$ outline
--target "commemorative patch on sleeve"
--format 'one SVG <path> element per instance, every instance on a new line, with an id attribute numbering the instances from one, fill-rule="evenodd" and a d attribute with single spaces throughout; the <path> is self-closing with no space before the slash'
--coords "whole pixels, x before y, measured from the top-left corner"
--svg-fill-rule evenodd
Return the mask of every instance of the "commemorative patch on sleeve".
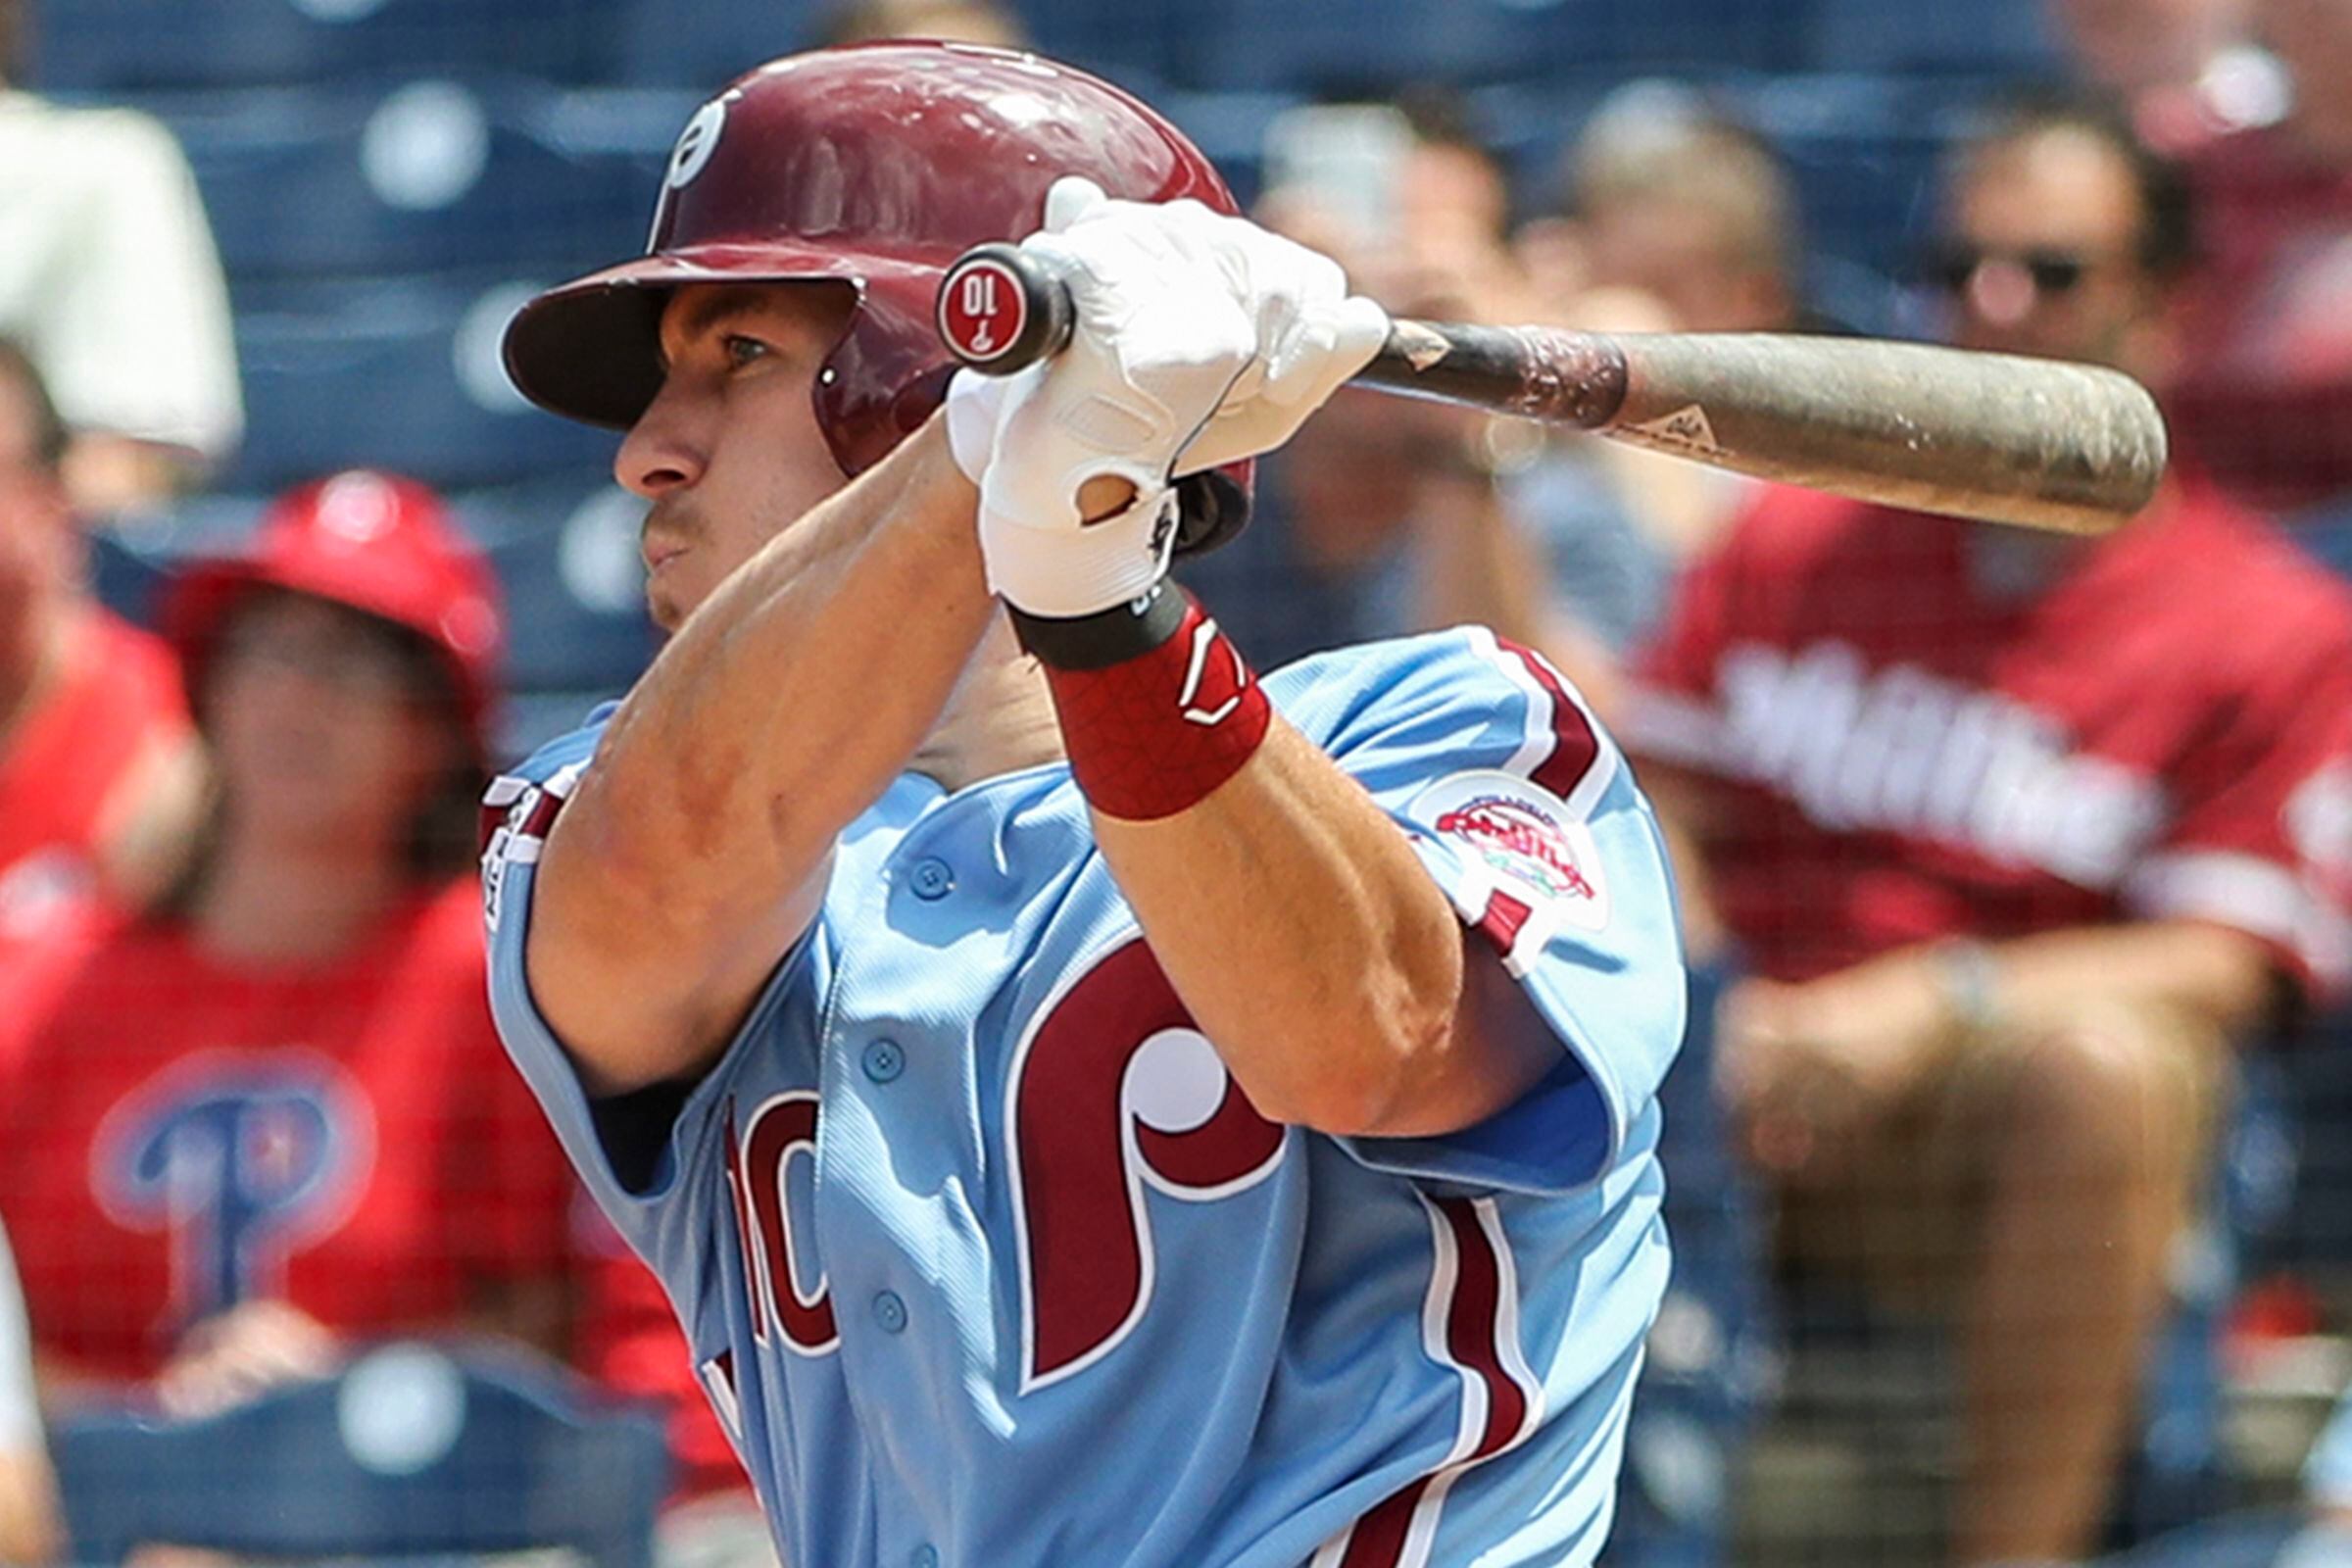
<path id="1" fill-rule="evenodd" d="M 1497 770 L 1475 770 L 1450 775 L 1427 787 L 1413 801 L 1406 814 L 1424 832 L 1454 847 L 1474 886 L 1456 892 L 1456 903 L 1474 917 L 1491 906 L 1490 895 L 1498 891 L 1522 901 L 1539 920 L 1596 932 L 1607 924 L 1609 898 L 1598 848 L 1591 831 L 1556 795 L 1525 777 Z"/>

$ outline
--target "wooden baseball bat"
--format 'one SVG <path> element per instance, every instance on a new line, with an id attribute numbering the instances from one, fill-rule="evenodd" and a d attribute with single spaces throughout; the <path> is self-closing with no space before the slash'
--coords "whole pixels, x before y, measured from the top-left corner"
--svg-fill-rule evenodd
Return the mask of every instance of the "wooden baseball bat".
<path id="1" fill-rule="evenodd" d="M 1357 384 L 1577 427 L 1706 465 L 1902 508 L 2065 532 L 2097 534 L 2121 525 L 2148 503 L 2166 467 L 2166 427 L 2149 392 L 2130 376 L 2101 368 L 1886 340 L 1785 334 L 1595 334 L 1530 326 L 1486 326 L 1398 319 Z M 942 339 L 960 362 L 982 373 L 1006 374 L 1053 354 L 1067 340 L 1073 315 L 1065 282 L 1014 245 L 987 244 L 966 253 L 944 277 L 936 315 Z"/>

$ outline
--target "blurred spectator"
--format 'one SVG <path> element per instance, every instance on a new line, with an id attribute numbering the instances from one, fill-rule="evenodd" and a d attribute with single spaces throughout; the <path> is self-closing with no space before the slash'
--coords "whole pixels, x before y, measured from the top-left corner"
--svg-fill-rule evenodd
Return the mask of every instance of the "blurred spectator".
<path id="1" fill-rule="evenodd" d="M 827 46 L 899 38 L 938 39 L 1018 49 L 1030 46 L 1019 18 L 992 0 L 847 0 L 828 13 L 818 30 L 817 44 Z"/>
<path id="2" fill-rule="evenodd" d="M 98 608 L 86 590 L 82 544 L 60 469 L 68 439 L 35 370 L 20 350 L 0 339 L 0 938 L 12 942 L 38 932 L 62 903 L 97 888 L 129 902 L 152 897 L 170 875 L 202 810 L 202 769 L 173 657 L 164 644 Z"/>
<path id="3" fill-rule="evenodd" d="M 1720 1010 L 1720 1083 L 1748 1152 L 1782 1198 L 1783 1248 L 1806 1274 L 1860 1282 L 1881 1306 L 1950 1325 L 1961 1378 L 1955 1563 L 2074 1561 L 2090 1547 L 2132 1409 L 2142 1350 L 2165 1306 L 2168 1259 L 2198 1195 L 2228 1093 L 2229 1046 L 2264 1026 L 2283 998 L 2336 988 L 2352 965 L 2352 933 L 2338 905 L 2352 777 L 2352 602 L 2271 528 L 2191 482 L 2176 482 L 2131 527 L 2099 542 L 2009 531 L 1788 491 L 1770 491 L 1680 586 L 1663 633 L 1643 659 L 1621 722 L 1662 811 L 1697 849 L 1681 859 L 1687 903 L 1714 908 L 1753 975 Z M 2176 180 L 2100 110 L 2027 109 L 1961 146 L 1949 171 L 1940 274 L 1952 289 L 1954 340 L 1968 347 L 2095 361 L 2155 376 L 2166 362 L 2166 282 L 2182 252 Z"/>
<path id="4" fill-rule="evenodd" d="M 2057 24 L 2072 63 L 2087 84 L 2125 104 L 2143 141 L 2169 155 L 2183 156 L 2219 134 L 2275 122 L 2286 111 L 2290 88 L 2277 60 L 2250 39 L 2252 0 L 2053 0 Z"/>
<path id="5" fill-rule="evenodd" d="M 0 0 L 0 333 L 20 340 L 40 368 L 74 437 L 64 466 L 75 503 L 86 513 L 114 512 L 156 500 L 184 486 L 235 447 L 243 419 L 225 286 L 196 185 L 176 143 L 161 122 L 128 109 L 64 109 L 25 91 L 27 19 L 21 0 Z"/>
<path id="6" fill-rule="evenodd" d="M 42 1563 L 57 1560 L 64 1539 L 55 1478 L 47 1455 L 23 1296 L 7 1238 L 0 1233 L 0 1563 Z"/>
<path id="7" fill-rule="evenodd" d="M 45 1396 L 68 1399 L 82 1386 L 146 1382 L 169 1410 L 198 1412 L 333 1364 L 343 1337 L 483 1329 L 561 1350 L 565 1331 L 569 1175 L 551 1134 L 500 1047 L 488 1016 L 479 907 L 468 871 L 499 621 L 489 571 L 420 485 L 357 471 L 291 493 L 267 517 L 252 554 L 193 565 L 170 586 L 165 609 L 219 772 L 218 807 L 184 881 L 150 910 L 94 912 L 11 966 L 0 1009 L 0 1209 L 16 1239 Z"/>
<path id="8" fill-rule="evenodd" d="M 1597 109 L 1563 161 L 1559 213 L 1525 224 L 1518 245 L 1555 314 L 1576 312 L 1579 297 L 1593 290 L 1630 291 L 1654 302 L 1679 331 L 1786 330 L 1798 322 L 1796 200 L 1790 179 L 1779 157 L 1760 136 L 1711 106 L 1701 95 L 1673 83 L 1648 81 L 1622 88 Z"/>
<path id="9" fill-rule="evenodd" d="M 1523 224 L 1515 243 L 1538 295 L 1537 318 L 1591 330 L 1778 331 L 1816 327 L 1799 306 L 1800 237 L 1793 178 L 1768 142 L 1691 90 L 1667 81 L 1632 83 L 1603 101 L 1562 162 L 1557 211 Z M 1748 479 L 1629 448 L 1608 447 L 1594 455 L 1615 493 L 1626 498 L 1659 567 L 1645 584 L 1649 598 L 1631 611 L 1629 631 L 1647 628 L 1667 567 L 1710 544 L 1753 491 Z"/>
<path id="10" fill-rule="evenodd" d="M 580 1305 L 576 1364 L 617 1393 L 648 1400 L 665 1411 L 676 1479 L 657 1535 L 656 1568 L 776 1568 L 776 1551 L 743 1464 L 715 1414 L 672 1307 L 659 1281 L 583 1193 L 574 1212 L 584 1280 Z"/>
<path id="11" fill-rule="evenodd" d="M 2293 107 L 2283 121 L 2216 139 L 2190 165 L 2200 206 L 2204 261 L 2186 303 L 2182 341 L 2192 346 L 2171 405 L 2178 441 L 2200 456 L 2229 488 L 2257 505 L 2287 513 L 2352 500 L 2352 6 L 2341 0 L 2259 0 L 2255 20 L 2293 80 Z"/>
<path id="12" fill-rule="evenodd" d="M 1603 679 L 1600 646 L 1575 615 L 1578 597 L 1545 595 L 1546 552 L 1576 564 L 1558 574 L 1595 602 L 1614 607 L 1644 568 L 1646 553 L 1602 481 L 1550 487 L 1543 514 L 1515 519 L 1522 501 L 1506 481 L 1533 468 L 1543 432 L 1463 411 L 1366 391 L 1341 391 L 1262 468 L 1258 522 L 1222 552 L 1182 567 L 1185 581 L 1219 604 L 1221 621 L 1262 663 L 1277 664 L 1311 652 L 1432 625 L 1478 618 L 1550 653 L 1575 675 Z M 1415 91 L 1402 104 L 1316 106 L 1285 118 L 1268 136 L 1271 182 L 1258 217 L 1342 261 L 1356 287 L 1402 316 L 1484 321 L 1525 320 L 1531 308 L 1522 270 L 1506 240 L 1509 207 L 1506 175 L 1446 97 Z"/>

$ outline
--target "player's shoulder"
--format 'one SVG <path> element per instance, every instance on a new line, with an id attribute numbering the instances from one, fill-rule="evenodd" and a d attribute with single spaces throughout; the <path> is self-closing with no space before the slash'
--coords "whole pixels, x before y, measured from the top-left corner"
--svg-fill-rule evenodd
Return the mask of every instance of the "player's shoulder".
<path id="1" fill-rule="evenodd" d="M 1448 759 L 1484 758 L 1477 765 L 1516 765 L 1560 781 L 1565 794 L 1571 781 L 1613 775 L 1617 749 L 1568 677 L 1544 655 L 1477 624 L 1348 647 L 1300 660 L 1267 677 L 1268 696 L 1292 723 L 1346 765 L 1355 754 L 1421 755 L 1434 763 Z"/>
<path id="2" fill-rule="evenodd" d="M 578 779 L 590 763 L 619 704 L 608 701 L 593 708 L 581 725 L 548 741 L 494 777 L 483 795 L 478 818 L 482 903 L 479 913 L 494 937 L 499 930 L 503 891 L 510 867 L 532 864 Z"/>
<path id="3" fill-rule="evenodd" d="M 1265 676 L 1267 695 L 1294 723 L 1313 734 L 1318 724 L 1341 725 L 1369 712 L 1434 705 L 1472 705 L 1524 700 L 1539 667 L 1547 681 L 1564 686 L 1564 679 L 1539 657 L 1475 624 L 1359 644 L 1309 655 Z"/>
<path id="4" fill-rule="evenodd" d="M 608 700 L 592 709 L 580 725 L 544 742 L 519 760 L 501 770 L 489 783 L 482 801 L 482 833 L 485 844 L 502 828 L 519 829 L 534 812 L 551 817 L 594 757 L 619 703 Z"/>
<path id="5" fill-rule="evenodd" d="M 616 699 L 595 704 L 578 725 L 539 744 L 518 761 L 501 771 L 500 778 L 544 785 L 566 771 L 576 774 L 593 758 L 607 728 L 621 705 Z"/>

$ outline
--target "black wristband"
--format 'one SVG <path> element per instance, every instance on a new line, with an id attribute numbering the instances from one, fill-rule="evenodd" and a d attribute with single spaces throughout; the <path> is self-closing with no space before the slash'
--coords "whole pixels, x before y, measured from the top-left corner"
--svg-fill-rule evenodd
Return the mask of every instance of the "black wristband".
<path id="1" fill-rule="evenodd" d="M 1165 643 L 1182 625 L 1189 601 L 1183 590 L 1164 578 L 1139 599 L 1089 615 L 1071 618 L 1039 616 L 1008 606 L 1011 622 L 1022 648 L 1049 666 L 1068 670 L 1091 670 L 1108 667 L 1148 654 Z"/>

